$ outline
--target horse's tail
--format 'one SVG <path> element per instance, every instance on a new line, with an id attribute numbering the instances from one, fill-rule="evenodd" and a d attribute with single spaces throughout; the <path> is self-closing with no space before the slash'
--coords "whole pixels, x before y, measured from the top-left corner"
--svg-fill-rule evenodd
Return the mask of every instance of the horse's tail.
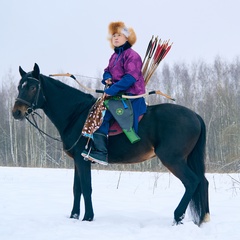
<path id="1" fill-rule="evenodd" d="M 198 115 L 197 116 L 201 124 L 201 132 L 198 140 L 193 150 L 189 156 L 188 159 L 188 165 L 192 170 L 198 177 L 200 182 L 199 183 L 191 200 L 189 206 L 190 206 L 190 210 L 196 224 L 199 225 L 204 221 L 208 221 L 205 219 L 209 216 L 208 193 L 208 182 L 206 178 L 205 177 L 205 158 L 206 136 L 206 127 L 204 122 L 202 118 Z"/>

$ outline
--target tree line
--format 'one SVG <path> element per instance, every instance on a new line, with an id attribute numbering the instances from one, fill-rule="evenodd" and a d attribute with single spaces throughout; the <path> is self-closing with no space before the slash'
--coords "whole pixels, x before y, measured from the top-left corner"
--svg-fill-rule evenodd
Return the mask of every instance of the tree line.
<path id="1" fill-rule="evenodd" d="M 216 57 L 212 64 L 207 63 L 203 61 L 194 62 L 190 64 L 182 62 L 171 65 L 163 63 L 151 79 L 147 86 L 148 91 L 155 90 L 160 90 L 176 99 L 176 103 L 187 107 L 198 113 L 205 121 L 207 133 L 206 164 L 208 172 L 240 172 L 240 86 L 239 82 L 240 76 L 240 59 L 236 58 L 231 62 L 223 60 L 219 57 Z M 0 92 L 0 165 L 5 166 L 73 168 L 73 161 L 62 150 L 62 143 L 43 136 L 32 126 L 26 121 L 17 121 L 13 119 L 11 112 L 17 93 L 17 78 L 10 73 L 3 80 Z M 124 165 L 112 165 L 105 167 L 93 165 L 93 168 L 102 169 L 145 171 L 156 171 L 164 169 L 159 159 L 155 158 L 140 164 Z M 36 116 L 36 120 L 40 129 L 52 136 L 58 137 L 58 133 L 53 125 L 40 109 L 39 112 L 40 116 Z M 157 95 L 150 95 L 145 99 L 149 105 L 163 103 L 172 101 Z M 100 81 L 89 81 L 89 79 L 80 79 L 87 86 L 93 88 L 101 89 Z M 69 83 L 66 78 L 61 78 L 65 83 Z"/>

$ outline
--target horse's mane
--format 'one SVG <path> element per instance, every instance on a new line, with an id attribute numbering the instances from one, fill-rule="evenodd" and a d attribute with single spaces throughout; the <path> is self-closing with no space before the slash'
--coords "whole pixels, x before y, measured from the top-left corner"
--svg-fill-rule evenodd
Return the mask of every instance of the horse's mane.
<path id="1" fill-rule="evenodd" d="M 41 87 L 47 103 L 43 110 L 48 116 L 58 129 L 61 134 L 72 129 L 74 125 L 79 123 L 82 128 L 82 124 L 83 119 L 79 118 L 84 111 L 86 115 L 90 108 L 94 103 L 96 99 L 93 95 L 89 94 L 83 92 L 60 81 L 50 77 L 40 74 L 39 79 L 41 83 Z"/>
<path id="2" fill-rule="evenodd" d="M 67 101 L 71 99 L 71 101 L 75 100 L 75 101 L 79 103 L 79 102 L 92 100 L 93 101 L 95 100 L 94 96 L 93 96 L 90 94 L 82 92 L 82 91 L 64 83 L 59 80 L 40 74 L 40 79 L 41 77 L 44 81 L 42 83 L 43 85 L 44 83 L 48 90 L 52 91 L 53 95 L 56 91 L 62 92 L 64 95 L 65 100 Z"/>

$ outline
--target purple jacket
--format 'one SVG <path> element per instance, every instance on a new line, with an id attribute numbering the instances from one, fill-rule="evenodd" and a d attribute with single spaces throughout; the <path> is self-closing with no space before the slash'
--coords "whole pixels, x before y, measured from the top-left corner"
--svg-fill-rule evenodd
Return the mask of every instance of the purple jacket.
<path id="1" fill-rule="evenodd" d="M 141 71 L 142 67 L 142 62 L 141 58 L 138 53 L 134 51 L 131 47 L 131 45 L 127 42 L 126 46 L 121 47 L 116 50 L 115 51 L 110 58 L 108 66 L 104 71 L 103 80 L 103 84 L 106 79 L 111 78 L 113 83 L 109 88 L 105 90 L 106 93 L 113 96 L 122 91 L 128 93 L 135 95 L 145 94 L 145 85 L 143 76 Z"/>

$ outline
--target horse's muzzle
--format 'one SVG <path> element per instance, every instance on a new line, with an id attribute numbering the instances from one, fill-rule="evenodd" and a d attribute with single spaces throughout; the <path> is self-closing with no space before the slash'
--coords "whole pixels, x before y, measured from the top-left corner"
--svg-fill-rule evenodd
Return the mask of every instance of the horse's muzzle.
<path id="1" fill-rule="evenodd" d="M 12 117 L 13 115 L 14 119 L 18 120 L 22 120 L 25 119 L 26 114 L 25 114 L 27 110 L 27 106 L 21 105 L 20 107 L 19 105 L 15 103 L 15 104 L 12 110 Z"/>

